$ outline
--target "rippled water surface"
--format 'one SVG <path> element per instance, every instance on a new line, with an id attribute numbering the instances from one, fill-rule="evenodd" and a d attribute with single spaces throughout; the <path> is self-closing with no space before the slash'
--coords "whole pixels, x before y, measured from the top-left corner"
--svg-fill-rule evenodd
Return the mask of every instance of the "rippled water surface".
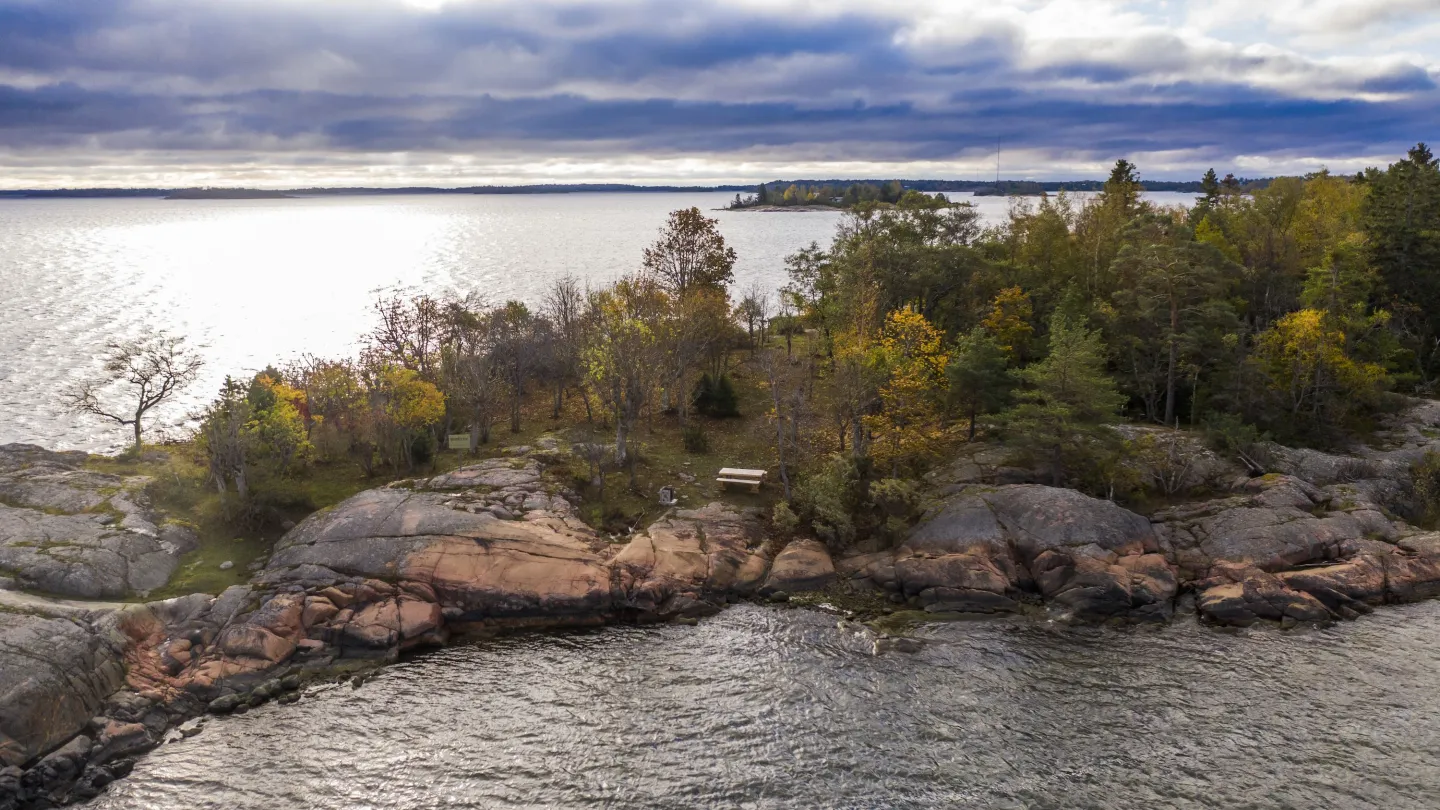
<path id="1" fill-rule="evenodd" d="M 1068 629 L 1027 620 L 930 625 L 917 632 L 930 642 L 920 654 L 871 656 L 868 644 L 821 613 L 741 606 L 697 627 L 615 628 L 580 634 L 527 636 L 441 650 L 392 667 L 361 687 L 318 687 L 296 706 L 267 706 L 242 716 L 211 720 L 198 737 L 158 748 L 92 806 L 98 808 L 516 808 L 878 807 L 1077 808 L 1434 808 L 1440 798 L 1440 602 L 1392 609 L 1324 631 L 1221 633 L 1183 621 L 1159 630 Z"/>
<path id="2" fill-rule="evenodd" d="M 123 429 L 62 413 L 56 390 L 95 371 L 105 342 L 164 329 L 202 345 L 209 364 L 206 377 L 164 416 L 172 426 L 189 410 L 211 398 L 226 374 L 246 373 L 302 354 L 337 355 L 353 351 L 356 338 L 369 327 L 373 290 L 402 284 L 435 293 L 478 291 L 497 304 L 513 297 L 535 305 L 554 278 L 570 272 L 596 285 L 638 268 L 643 249 L 675 208 L 719 209 L 732 195 L 706 193 L 656 194 L 490 195 L 392 195 L 363 198 L 185 201 L 106 199 L 0 200 L 0 442 L 29 441 L 57 448 L 112 450 L 124 445 Z M 834 212 L 712 212 L 737 255 L 737 290 L 756 283 L 773 290 L 785 282 L 783 257 L 814 241 L 828 245 L 841 215 Z M 988 222 L 1003 216 L 1008 202 L 1000 198 L 975 198 Z M 1156 201 L 1172 204 L 1190 201 L 1185 194 L 1154 194 Z"/>

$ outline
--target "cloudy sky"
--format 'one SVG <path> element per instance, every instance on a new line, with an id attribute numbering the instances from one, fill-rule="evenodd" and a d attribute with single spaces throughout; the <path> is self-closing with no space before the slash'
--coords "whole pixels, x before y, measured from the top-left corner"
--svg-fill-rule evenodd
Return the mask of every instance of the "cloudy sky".
<path id="1" fill-rule="evenodd" d="M 1053 0 L 376 0 L 0 0 L 0 188 L 136 185 L 459 185 L 525 182 L 746 182 L 784 177 L 993 177 L 997 143 L 1006 177 L 1097 178 L 1116 157 L 1129 157 L 1151 178 L 1192 178 L 1207 166 L 1248 176 L 1307 171 L 1323 165 L 1347 171 L 1388 161 L 1418 140 L 1440 140 L 1440 0 Z"/>

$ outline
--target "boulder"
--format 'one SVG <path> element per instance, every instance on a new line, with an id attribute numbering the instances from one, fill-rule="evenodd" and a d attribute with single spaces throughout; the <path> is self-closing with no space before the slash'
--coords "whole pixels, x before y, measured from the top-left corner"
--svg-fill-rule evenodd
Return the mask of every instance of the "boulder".
<path id="1" fill-rule="evenodd" d="M 892 562 L 877 557 L 864 561 L 865 574 L 880 587 L 894 591 L 926 610 L 990 613 L 1012 611 L 1030 594 L 1081 620 L 1127 619 L 1142 620 L 1166 618 L 1171 612 L 1178 580 L 1163 556 L 1148 520 L 1112 503 L 1092 498 L 1075 491 L 1035 485 L 962 488 L 927 515 L 895 552 Z"/>
<path id="2" fill-rule="evenodd" d="M 430 479 L 427 484 L 429 489 L 442 490 L 484 487 L 495 489 L 534 486 L 540 483 L 541 469 L 536 461 L 529 459 L 491 459 L 479 464 L 466 466 Z"/>
<path id="3" fill-rule="evenodd" d="M 800 539 L 791 542 L 777 555 L 766 580 L 759 592 L 763 595 L 779 591 L 791 593 L 819 590 L 836 580 L 836 571 L 827 547 L 822 543 L 814 540 Z"/>
<path id="4" fill-rule="evenodd" d="M 1312 623 L 1328 621 L 1332 615 L 1322 602 L 1308 593 L 1289 588 L 1281 578 L 1252 567 L 1225 571 L 1209 582 L 1200 584 L 1197 597 L 1197 609 L 1202 617 L 1221 624 L 1240 626 L 1247 626 L 1262 620 L 1286 623 L 1305 622 Z"/>
<path id="5" fill-rule="evenodd" d="M 759 513 L 713 502 L 700 509 L 673 511 L 633 538 L 612 561 L 623 592 L 623 606 L 642 615 L 669 616 L 676 596 L 712 603 L 723 597 L 754 594 L 764 580 L 769 559 L 761 544 L 764 538 Z"/>
<path id="6" fill-rule="evenodd" d="M 607 544 L 581 523 L 578 528 L 544 513 L 536 521 L 501 521 L 486 512 L 476 514 L 457 507 L 450 497 L 440 493 L 399 489 L 381 489 L 361 493 L 323 513 L 309 517 L 278 542 L 261 580 L 276 585 L 294 582 L 308 566 L 320 566 L 344 576 L 366 576 L 394 592 L 383 580 L 400 580 L 463 612 L 466 621 L 551 618 L 560 623 L 574 616 L 591 617 L 611 609 L 609 571 L 601 552 Z M 340 588 L 319 591 L 338 607 L 347 600 Z M 373 642 L 377 639 L 368 629 L 360 635 Z M 357 591 L 357 601 L 370 601 Z"/>
<path id="7" fill-rule="evenodd" d="M 1342 559 L 1358 552 L 1357 541 L 1390 525 L 1377 508 L 1357 508 L 1350 511 L 1330 511 L 1324 494 L 1314 486 L 1290 476 L 1267 476 L 1249 481 L 1242 495 L 1164 510 L 1154 516 L 1162 545 L 1187 578 L 1201 579 L 1211 575 L 1210 569 L 1218 563 L 1246 562 L 1263 571 L 1273 572 L 1311 563 Z"/>
<path id="8" fill-rule="evenodd" d="M 124 685 L 125 673 L 119 650 L 111 639 L 99 633 L 81 620 L 0 611 L 0 766 L 21 765 L 80 733 L 112 693 Z"/>

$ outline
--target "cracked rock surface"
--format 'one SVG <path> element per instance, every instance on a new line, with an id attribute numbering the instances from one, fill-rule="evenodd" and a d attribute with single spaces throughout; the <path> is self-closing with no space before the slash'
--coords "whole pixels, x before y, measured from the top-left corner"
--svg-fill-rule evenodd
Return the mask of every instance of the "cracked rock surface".
<path id="1" fill-rule="evenodd" d="M 178 566 L 180 557 L 195 547 L 197 539 L 189 529 L 163 522 L 144 493 L 145 477 L 123 478 L 80 469 L 84 453 L 54 453 L 32 445 L 0 445 L 0 575 L 20 588 L 62 596 L 96 599 L 143 595 L 166 584 Z"/>

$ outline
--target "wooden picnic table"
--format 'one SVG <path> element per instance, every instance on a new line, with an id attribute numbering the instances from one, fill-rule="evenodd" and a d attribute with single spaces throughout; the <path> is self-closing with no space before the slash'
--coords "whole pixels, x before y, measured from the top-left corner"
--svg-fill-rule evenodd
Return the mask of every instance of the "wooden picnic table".
<path id="1" fill-rule="evenodd" d="M 759 492 L 762 483 L 766 474 L 764 470 L 758 470 L 726 467 L 720 470 L 716 480 L 724 487 L 731 485 L 741 485 L 749 487 L 753 492 Z"/>

